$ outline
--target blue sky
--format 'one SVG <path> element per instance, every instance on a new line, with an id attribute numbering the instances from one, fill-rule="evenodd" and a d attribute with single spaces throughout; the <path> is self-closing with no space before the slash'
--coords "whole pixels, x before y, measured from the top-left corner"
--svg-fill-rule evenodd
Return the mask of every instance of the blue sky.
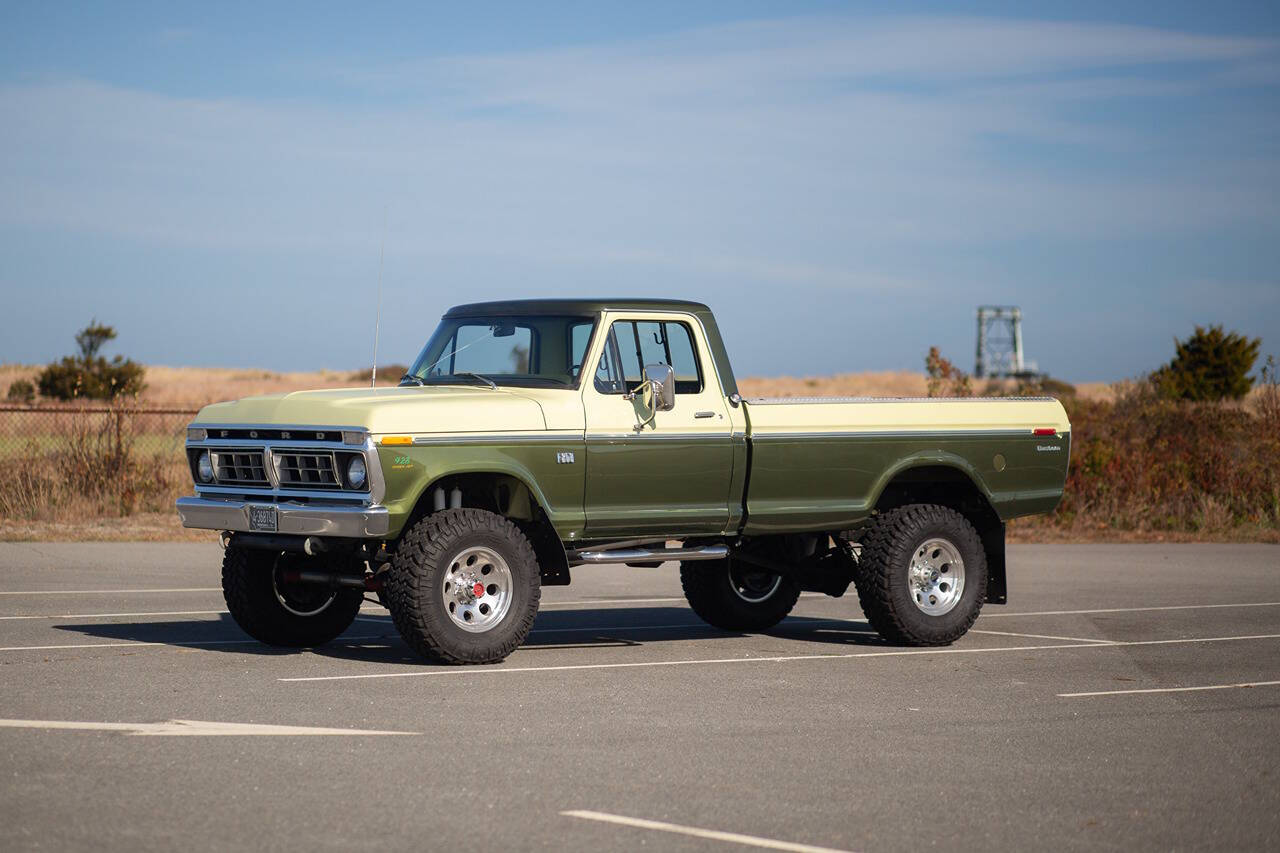
<path id="1" fill-rule="evenodd" d="M 73 333 L 94 316 L 119 328 L 118 350 L 148 363 L 342 369 L 369 363 L 384 215 L 386 248 L 381 361 L 409 361 L 449 304 L 491 298 L 588 295 L 651 295 L 705 300 L 717 311 L 739 373 L 770 376 L 921 367 L 929 345 L 971 367 L 976 304 L 1021 304 L 1028 355 L 1055 375 L 1079 381 L 1129 377 L 1158 366 L 1195 324 L 1219 323 L 1264 339 L 1263 352 L 1280 352 L 1280 14 L 1275 3 L 596 3 L 134 4 L 4 3 L 0 19 L 0 361 L 44 362 L 71 350 Z"/>

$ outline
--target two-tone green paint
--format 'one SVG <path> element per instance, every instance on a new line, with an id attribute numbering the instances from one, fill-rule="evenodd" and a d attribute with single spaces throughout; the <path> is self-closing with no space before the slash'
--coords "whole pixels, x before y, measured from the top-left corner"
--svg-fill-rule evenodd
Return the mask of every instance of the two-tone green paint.
<path id="1" fill-rule="evenodd" d="M 677 427 L 669 412 L 637 431 L 627 422 L 603 429 L 587 415 L 602 404 L 590 381 L 560 388 L 413 387 L 294 393 L 214 405 L 202 410 L 198 423 L 338 425 L 366 430 L 375 446 L 390 520 L 389 538 L 397 537 L 436 483 L 481 474 L 520 486 L 549 519 L 562 542 L 659 536 L 673 538 L 845 530 L 865 520 L 894 478 L 916 468 L 942 466 L 962 473 L 985 497 L 1001 520 L 1052 510 L 1061 496 L 1070 448 L 1070 426 L 1061 405 L 1052 400 L 741 400 L 715 320 L 705 304 L 656 300 L 551 300 L 459 306 L 446 316 L 496 316 L 537 312 L 608 319 L 668 314 L 690 326 L 711 363 L 697 410 L 690 398 L 676 394 L 676 406 L 691 418 L 712 396 L 719 408 Z M 603 347 L 598 327 L 584 362 L 584 371 L 599 360 Z M 515 518 L 529 507 L 509 507 Z"/>
<path id="2" fill-rule="evenodd" d="M 472 474 L 506 475 L 515 479 L 529 490 L 532 498 L 546 513 L 563 540 L 581 536 L 585 525 L 583 468 L 581 464 L 585 444 L 581 437 L 568 437 L 552 439 L 495 437 L 487 439 L 460 438 L 457 444 L 446 441 L 419 445 L 380 446 L 378 452 L 386 487 L 385 505 L 390 512 L 390 536 L 397 537 L 421 499 L 430 499 L 430 487 L 450 477 Z M 561 452 L 574 453 L 575 462 L 570 464 L 557 463 L 556 456 Z"/>
<path id="3" fill-rule="evenodd" d="M 1003 434 L 885 434 L 804 435 L 752 438 L 751 480 L 747 496 L 745 534 L 764 534 L 799 530 L 846 529 L 859 525 L 874 511 L 878 498 L 895 477 L 914 468 L 941 466 L 961 471 L 979 489 L 1002 520 L 1051 511 L 1060 500 L 1069 446 L 1069 433 L 1056 440 L 1061 451 L 1037 452 L 1046 442 L 1025 431 Z M 997 471 L 997 457 L 1003 457 L 1004 467 Z"/>
<path id="4" fill-rule="evenodd" d="M 645 436 L 592 440 L 511 438 L 380 448 L 394 535 L 434 484 L 462 474 L 506 474 L 524 484 L 564 540 L 658 535 L 680 536 L 777 533 L 849 529 L 866 520 L 885 488 L 899 475 L 915 468 L 942 466 L 962 472 L 984 495 L 1001 520 L 1051 511 L 1060 499 L 1070 433 L 1052 439 L 1059 451 L 1041 451 L 1047 440 L 1026 433 L 995 435 L 801 435 L 750 441 L 750 482 L 747 488 L 747 439 L 658 440 Z M 575 454 L 572 464 L 557 463 L 556 456 L 564 451 Z"/>

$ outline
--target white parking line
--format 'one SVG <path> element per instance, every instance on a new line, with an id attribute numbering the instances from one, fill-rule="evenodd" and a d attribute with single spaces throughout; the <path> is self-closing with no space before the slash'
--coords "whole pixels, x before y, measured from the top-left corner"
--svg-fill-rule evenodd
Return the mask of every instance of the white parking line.
<path id="1" fill-rule="evenodd" d="M 1077 615 L 1156 611 L 1280 606 L 1280 602 L 1248 602 L 1236 603 L 1072 610 L 1017 612 L 995 612 L 988 610 L 982 613 L 980 619 L 1007 617 Z M 79 614 L 17 614 L 0 616 L 0 620 L 107 618 L 123 617 L 224 614 L 226 610 L 180 611 Z M 580 600 L 542 603 L 540 608 L 607 604 L 666 603 L 685 602 L 684 597 L 664 597 L 660 598 L 635 598 Z M 78 591 L 51 590 L 19 592 L 0 592 L 0 595 L 69 594 L 97 594 L 143 592 L 220 592 L 220 588 L 193 588 L 187 589 L 82 590 Z M 823 622 L 862 622 L 858 619 L 830 619 Z M 827 597 L 821 593 L 804 593 L 801 597 Z M 1099 640 L 1090 640 L 1087 642 L 1106 642 Z"/>
<path id="2" fill-rule="evenodd" d="M 1025 633 L 1008 632 L 974 629 L 970 629 L 970 633 L 1015 637 L 1069 641 L 1096 644 L 1110 644 L 1114 641 L 1095 638 L 1085 638 Z"/>
<path id="3" fill-rule="evenodd" d="M 1155 606 L 1067 610 L 1019 612 L 997 612 L 983 611 L 981 618 L 1017 617 L 1026 616 L 1087 615 L 1098 614 L 1203 609 L 1261 607 L 1269 607 L 1280 606 L 1280 601 L 1258 602 Z"/>
<path id="4" fill-rule="evenodd" d="M 607 604 L 669 603 L 678 602 L 685 603 L 685 597 L 659 597 L 657 598 L 625 598 L 582 600 L 556 601 L 541 601 L 540 609 L 559 606 L 573 606 Z"/>
<path id="5" fill-rule="evenodd" d="M 230 645 L 264 645 L 257 640 L 251 639 L 224 639 L 220 640 L 159 641 L 131 641 L 115 642 L 0 647 L 0 652 L 41 651 L 127 647 L 146 647 L 165 646 L 196 647 Z M 365 636 L 340 637 L 338 643 L 361 640 L 382 639 L 387 635 L 369 635 Z"/>
<path id="6" fill-rule="evenodd" d="M 639 668 L 752 663 L 768 663 L 923 655 L 976 654 L 1021 651 L 1067 649 L 1108 649 L 1135 646 L 1280 639 L 1280 634 L 1255 635 L 1161 640 L 1100 642 L 977 648 L 929 648 L 847 653 L 710 659 L 690 659 L 545 666 L 456 668 L 401 672 L 278 678 L 282 682 L 307 682 L 422 677 L 434 677 L 583 670 Z"/>
<path id="7" fill-rule="evenodd" d="M 706 829 L 658 821 L 635 818 L 588 810 L 569 810 L 560 812 L 563 816 L 596 821 L 631 827 L 679 834 L 712 840 L 767 849 L 790 851 L 797 853 L 849 853 L 838 849 L 784 841 L 737 833 Z"/>
<path id="8" fill-rule="evenodd" d="M 1215 685 L 1167 688 L 1153 688 L 1067 693 L 1056 694 L 1062 698 L 1093 697 L 1119 695 L 1191 692 L 1274 686 L 1280 685 L 1280 679 L 1271 681 L 1247 682 Z"/>
<path id="9" fill-rule="evenodd" d="M 995 611 L 988 609 L 983 612 L 981 618 L 1006 618 L 1031 616 L 1084 615 L 1135 612 L 1256 607 L 1280 607 L 1280 601 L 1263 602 L 1222 603 L 1179 605 L 1036 611 Z M 591 605 L 658 603 L 685 603 L 686 599 L 682 597 L 663 597 L 659 598 L 612 598 L 558 601 L 542 601 L 540 608 Z M 824 593 L 802 593 L 801 598 L 828 598 Z"/>
<path id="10" fill-rule="evenodd" d="M 116 731 L 131 735 L 154 736 L 352 736 L 418 735 L 417 732 L 310 727 L 189 720 L 172 720 L 156 723 L 125 723 L 46 720 L 0 719 L 0 727 L 65 730 Z"/>
<path id="11" fill-rule="evenodd" d="M 0 595 L 13 596 L 38 595 L 69 595 L 112 594 L 159 593 L 222 592 L 221 588 L 129 588 L 125 589 L 62 590 L 0 591 Z"/>
<path id="12" fill-rule="evenodd" d="M 543 634 L 610 632 L 643 631 L 669 629 L 701 629 L 709 631 L 722 632 L 723 630 L 704 622 L 643 625 L 614 625 L 558 628 L 536 628 L 530 631 L 530 635 Z M 806 618 L 801 622 L 781 622 L 778 627 L 794 627 L 801 628 L 820 625 L 847 624 L 863 625 L 862 620 L 846 620 L 838 619 L 816 620 Z M 390 616 L 356 616 L 357 621 L 389 624 Z M 851 632 L 853 633 L 874 634 L 874 631 Z"/>
<path id="13" fill-rule="evenodd" d="M 108 613 L 80 614 L 46 614 L 24 615 L 10 615 L 0 616 L 0 620 L 80 619 L 158 616 L 211 615 L 225 614 L 230 611 L 224 610 L 206 610 L 146 612 Z"/>

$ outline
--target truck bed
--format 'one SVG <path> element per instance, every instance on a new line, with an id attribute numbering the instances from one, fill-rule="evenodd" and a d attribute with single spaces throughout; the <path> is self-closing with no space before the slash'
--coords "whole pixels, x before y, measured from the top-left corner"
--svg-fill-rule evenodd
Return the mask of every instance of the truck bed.
<path id="1" fill-rule="evenodd" d="M 1051 511 L 1061 498 L 1070 452 L 1070 425 L 1062 405 L 1052 398 L 760 398 L 744 400 L 750 455 L 745 534 L 761 534 L 799 529 L 844 529 L 856 526 L 867 518 L 881 493 L 899 472 L 912 467 L 912 477 L 967 475 L 982 492 L 1002 520 Z"/>

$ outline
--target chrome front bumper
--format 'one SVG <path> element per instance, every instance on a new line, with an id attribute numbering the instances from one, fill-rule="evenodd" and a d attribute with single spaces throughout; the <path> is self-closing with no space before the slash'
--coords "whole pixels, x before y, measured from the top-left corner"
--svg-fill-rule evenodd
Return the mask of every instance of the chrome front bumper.
<path id="1" fill-rule="evenodd" d="M 384 506 L 293 505 L 268 501 L 252 502 L 248 501 L 182 497 L 177 500 L 176 506 L 184 527 L 237 532 L 249 532 L 249 506 L 274 506 L 277 510 L 277 533 L 287 535 L 308 535 L 353 538 L 379 538 L 387 535 L 389 528 L 389 512 Z"/>

